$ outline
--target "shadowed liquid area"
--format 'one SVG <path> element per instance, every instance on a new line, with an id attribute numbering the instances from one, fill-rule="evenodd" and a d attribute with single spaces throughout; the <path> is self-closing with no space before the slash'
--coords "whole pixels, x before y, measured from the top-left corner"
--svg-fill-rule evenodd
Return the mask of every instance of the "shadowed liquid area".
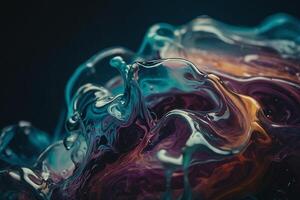
<path id="1" fill-rule="evenodd" d="M 227 25 L 207 17 L 200 17 L 185 25 L 177 27 L 167 24 L 158 24 L 151 27 L 147 33 L 140 49 L 136 53 L 124 48 L 110 48 L 102 51 L 77 68 L 67 84 L 65 93 L 66 107 L 54 133 L 49 135 L 31 126 L 28 121 L 4 128 L 0 137 L 0 199 L 162 199 L 166 200 L 177 199 L 296 199 L 300 194 L 300 161 L 300 22 L 292 17 L 280 14 L 269 17 L 259 26 L 252 28 L 236 27 Z M 109 71 L 112 77 L 105 75 Z"/>

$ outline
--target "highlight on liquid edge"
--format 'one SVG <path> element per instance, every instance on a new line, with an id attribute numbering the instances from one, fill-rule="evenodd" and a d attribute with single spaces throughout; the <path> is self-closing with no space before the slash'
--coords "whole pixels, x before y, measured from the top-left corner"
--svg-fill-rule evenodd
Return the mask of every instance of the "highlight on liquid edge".
<path id="1" fill-rule="evenodd" d="M 121 47 L 102 50 L 76 69 L 66 85 L 65 92 L 65 109 L 54 133 L 46 133 L 25 121 L 2 128 L 0 139 L 0 199 L 102 199 L 106 200 L 123 199 L 161 199 L 165 200 L 220 199 L 254 200 L 263 199 L 296 199 L 300 197 L 300 21 L 285 14 L 276 14 L 267 18 L 257 26 L 249 28 L 229 25 L 206 16 L 201 16 L 181 26 L 175 26 L 166 23 L 156 24 L 150 27 L 138 50 L 134 51 Z"/>

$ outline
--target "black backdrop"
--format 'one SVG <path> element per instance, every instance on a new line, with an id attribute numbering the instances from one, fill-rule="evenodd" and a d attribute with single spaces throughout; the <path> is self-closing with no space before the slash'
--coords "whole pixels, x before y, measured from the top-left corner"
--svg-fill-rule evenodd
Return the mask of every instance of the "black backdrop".
<path id="1" fill-rule="evenodd" d="M 254 25 L 258 23 L 265 17 L 273 13 L 284 12 L 300 18 L 300 3 L 284 0 L 280 1 L 276 0 L 228 1 L 229 0 L 219 1 L 207 0 L 189 1 L 185 0 L 159 1 L 150 0 L 146 1 L 128 1 L 124 0 L 116 1 L 101 0 L 95 1 L 76 1 L 32 0 L 1 2 L 1 37 L 0 46 L 1 50 L 0 93 L 0 127 L 22 120 L 30 121 L 36 126 L 51 133 L 56 123 L 60 110 L 64 104 L 63 97 L 65 83 L 75 67 L 103 48 L 117 45 L 125 46 L 133 50 L 137 49 L 147 28 L 157 22 L 166 22 L 176 25 L 185 23 L 199 15 L 205 14 L 225 22 L 238 25 Z"/>

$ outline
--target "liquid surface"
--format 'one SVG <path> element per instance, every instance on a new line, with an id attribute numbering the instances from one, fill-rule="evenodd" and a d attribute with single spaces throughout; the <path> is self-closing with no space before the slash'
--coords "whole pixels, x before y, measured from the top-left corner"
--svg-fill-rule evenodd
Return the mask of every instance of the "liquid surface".
<path id="1" fill-rule="evenodd" d="M 230 26 L 206 17 L 200 17 L 185 25 L 176 27 L 168 24 L 156 24 L 149 29 L 140 48 L 136 53 L 124 48 L 113 48 L 102 51 L 77 68 L 68 82 L 65 93 L 66 109 L 63 113 L 54 133 L 48 134 L 33 127 L 29 122 L 21 122 L 3 129 L 0 138 L 0 199 L 162 199 L 166 200 L 177 199 L 183 200 L 196 199 L 295 199 L 300 196 L 300 63 L 300 21 L 289 16 L 281 14 L 269 17 L 256 27 L 250 28 Z"/>

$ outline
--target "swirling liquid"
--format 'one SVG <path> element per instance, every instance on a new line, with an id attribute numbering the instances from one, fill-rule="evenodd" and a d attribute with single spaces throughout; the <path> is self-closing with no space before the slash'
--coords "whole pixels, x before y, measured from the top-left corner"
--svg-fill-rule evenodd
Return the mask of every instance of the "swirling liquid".
<path id="1" fill-rule="evenodd" d="M 300 134 L 300 22 L 293 18 L 285 15 L 275 15 L 265 20 L 261 25 L 254 28 L 243 28 L 226 25 L 207 17 L 200 17 L 185 25 L 177 27 L 166 24 L 157 24 L 149 29 L 139 51 L 135 53 L 123 48 L 115 48 L 102 51 L 77 68 L 66 87 L 66 100 L 67 108 L 55 131 L 51 136 L 31 126 L 27 121 L 4 128 L 0 137 L 0 165 L 1 169 L 0 194 L 1 199 L 162 199 L 297 199 L 300 189 Z"/>

